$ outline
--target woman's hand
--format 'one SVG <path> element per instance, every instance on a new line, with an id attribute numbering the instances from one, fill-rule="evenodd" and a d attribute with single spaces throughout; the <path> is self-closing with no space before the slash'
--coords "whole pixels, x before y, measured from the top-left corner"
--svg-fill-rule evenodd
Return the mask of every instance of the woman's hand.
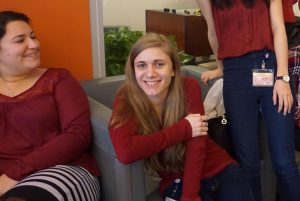
<path id="1" fill-rule="evenodd" d="M 276 80 L 275 83 L 273 91 L 273 103 L 274 105 L 278 104 L 278 112 L 283 112 L 284 115 L 291 112 L 292 105 L 293 103 L 293 99 L 289 83 L 287 83 L 281 80 Z"/>
<path id="2" fill-rule="evenodd" d="M 201 116 L 200 114 L 190 114 L 184 118 L 189 121 L 189 122 L 192 128 L 192 137 L 196 137 L 200 136 L 207 135 L 208 128 L 207 117 L 206 115 Z"/>
<path id="3" fill-rule="evenodd" d="M 216 68 L 216 69 L 208 71 L 203 72 L 201 75 L 201 79 L 204 84 L 207 85 L 210 80 L 224 76 L 223 75 L 223 73 L 221 69 L 220 68 Z"/>
<path id="4" fill-rule="evenodd" d="M 16 185 L 17 183 L 17 181 L 16 181 L 12 179 L 11 179 L 4 174 L 0 176 L 0 196 L 1 196 Z"/>

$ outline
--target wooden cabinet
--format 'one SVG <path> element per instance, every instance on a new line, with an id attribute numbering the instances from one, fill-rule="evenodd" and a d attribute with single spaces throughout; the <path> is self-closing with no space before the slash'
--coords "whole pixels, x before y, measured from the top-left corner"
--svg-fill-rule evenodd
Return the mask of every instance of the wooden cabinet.
<path id="1" fill-rule="evenodd" d="M 182 14 L 175 14 L 168 12 L 164 12 L 160 10 L 146 10 L 146 32 L 153 32 L 160 33 L 166 35 L 174 35 L 179 49 L 183 50 L 187 53 L 196 56 L 208 56 L 213 54 L 208 41 L 207 32 L 207 27 L 206 22 L 203 16 L 199 16 Z"/>

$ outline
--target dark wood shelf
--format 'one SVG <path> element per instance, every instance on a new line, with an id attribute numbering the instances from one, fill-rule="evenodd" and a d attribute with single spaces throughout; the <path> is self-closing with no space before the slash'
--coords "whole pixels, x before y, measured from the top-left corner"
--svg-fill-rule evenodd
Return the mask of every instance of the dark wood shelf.
<path id="1" fill-rule="evenodd" d="M 146 10 L 146 32 L 154 32 L 166 35 L 174 35 L 176 38 L 177 45 L 179 49 L 183 50 L 187 53 L 196 56 L 208 56 L 213 54 L 208 41 L 207 32 L 207 27 L 206 22 L 203 16 L 187 15 L 179 14 L 175 14 L 158 10 Z"/>

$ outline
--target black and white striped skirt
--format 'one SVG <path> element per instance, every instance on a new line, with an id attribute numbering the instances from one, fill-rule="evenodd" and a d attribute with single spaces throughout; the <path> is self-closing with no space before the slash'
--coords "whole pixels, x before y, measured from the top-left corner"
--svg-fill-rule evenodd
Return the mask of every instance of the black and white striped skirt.
<path id="1" fill-rule="evenodd" d="M 11 198 L 18 198 L 15 200 L 34 201 L 100 201 L 100 186 L 98 178 L 92 175 L 86 170 L 83 168 L 76 166 L 57 165 L 51 168 L 39 171 L 27 177 L 21 181 L 13 188 L 2 196 L 1 201 L 12 200 Z"/>

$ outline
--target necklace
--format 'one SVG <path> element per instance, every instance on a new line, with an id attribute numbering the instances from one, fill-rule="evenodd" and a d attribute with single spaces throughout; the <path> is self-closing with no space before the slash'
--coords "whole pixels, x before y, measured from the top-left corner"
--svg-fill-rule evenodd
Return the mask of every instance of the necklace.
<path id="1" fill-rule="evenodd" d="M 15 92 L 11 89 L 9 88 L 5 82 L 4 80 L 3 82 L 5 87 L 8 91 L 9 92 L 9 96 L 14 97 L 15 96 Z"/>
<path id="2" fill-rule="evenodd" d="M 6 89 L 8 93 L 8 96 L 12 97 L 16 96 L 16 94 L 15 90 L 14 90 L 10 87 L 9 87 L 7 83 L 8 83 L 1 75 L 1 79 L 3 83 L 3 84 Z M 23 84 L 26 79 L 24 79 L 18 83 L 15 87 L 15 89 L 16 89 Z"/>

